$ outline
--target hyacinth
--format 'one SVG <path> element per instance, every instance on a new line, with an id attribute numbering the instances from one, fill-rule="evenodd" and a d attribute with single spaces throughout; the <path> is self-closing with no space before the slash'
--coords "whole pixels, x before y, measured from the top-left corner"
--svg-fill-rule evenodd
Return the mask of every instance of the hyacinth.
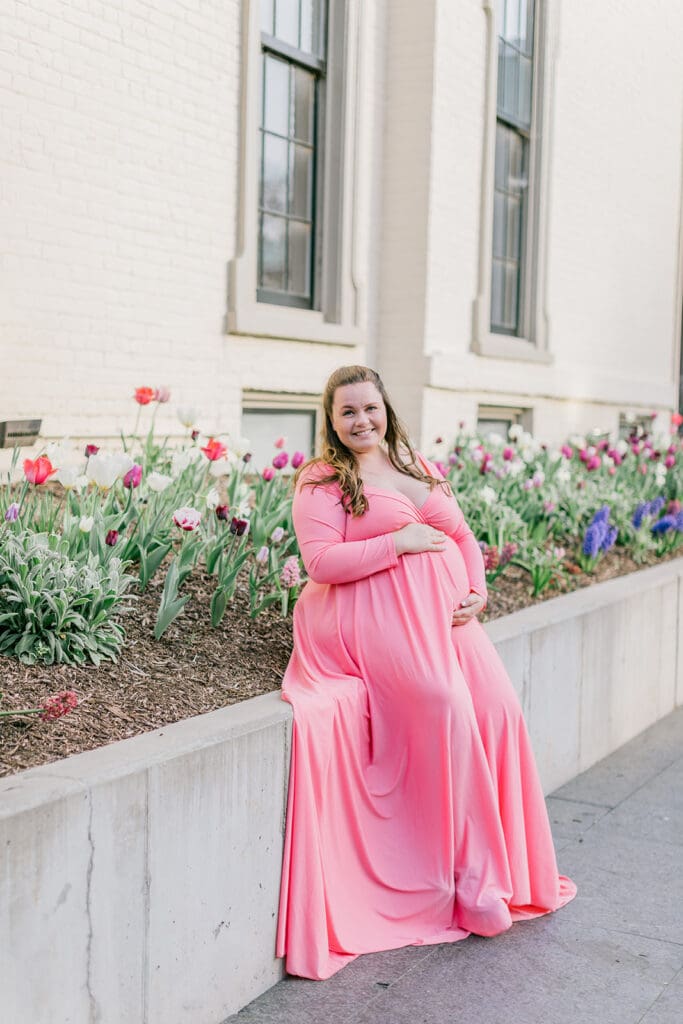
<path id="1" fill-rule="evenodd" d="M 282 584 L 286 589 L 290 589 L 300 584 L 301 578 L 298 556 L 294 555 L 286 559 L 281 572 L 280 579 Z"/>
<path id="2" fill-rule="evenodd" d="M 46 699 L 42 706 L 43 710 L 40 716 L 41 720 L 56 720 L 74 709 L 78 703 L 78 699 L 75 691 L 64 690 Z"/>
<path id="3" fill-rule="evenodd" d="M 585 533 L 582 548 L 583 554 L 588 557 L 597 558 L 598 554 L 610 550 L 616 541 L 618 533 L 617 527 L 609 524 L 610 506 L 604 504 L 594 515 Z"/>
<path id="4" fill-rule="evenodd" d="M 661 534 L 673 529 L 678 529 L 679 516 L 669 515 L 665 515 L 652 525 L 651 530 L 653 534 Z"/>
<path id="5" fill-rule="evenodd" d="M 509 563 L 518 550 L 518 545 L 514 542 L 508 542 L 503 545 L 502 550 L 500 554 L 499 565 L 503 566 Z"/>
<path id="6" fill-rule="evenodd" d="M 498 567 L 500 559 L 498 548 L 495 546 L 489 546 L 485 541 L 480 541 L 479 546 L 483 556 L 485 570 L 488 572 L 493 571 Z"/>

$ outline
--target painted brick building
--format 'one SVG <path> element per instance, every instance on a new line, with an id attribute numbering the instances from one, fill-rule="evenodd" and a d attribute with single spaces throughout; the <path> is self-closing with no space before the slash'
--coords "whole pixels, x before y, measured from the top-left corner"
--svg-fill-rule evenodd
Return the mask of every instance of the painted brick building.
<path id="1" fill-rule="evenodd" d="M 304 445 L 311 436 L 318 397 L 327 374 L 340 363 L 366 362 L 379 368 L 414 435 L 426 447 L 462 419 L 495 429 L 517 419 L 547 440 L 598 427 L 616 434 L 624 420 L 658 411 L 665 417 L 679 402 L 682 288 L 683 6 L 670 0 L 420 0 L 118 0 L 4 0 L 0 14 L 0 421 L 39 416 L 45 436 L 112 438 L 133 424 L 132 390 L 136 385 L 168 385 L 175 403 L 197 407 L 201 428 L 253 435 L 258 446 L 279 432 Z M 159 411 L 162 429 L 179 430 L 171 404 Z"/>

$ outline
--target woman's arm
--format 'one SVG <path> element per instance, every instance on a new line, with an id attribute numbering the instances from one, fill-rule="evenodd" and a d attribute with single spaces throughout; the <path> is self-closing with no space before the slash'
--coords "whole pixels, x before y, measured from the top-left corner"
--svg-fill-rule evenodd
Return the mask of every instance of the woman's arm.
<path id="1" fill-rule="evenodd" d="M 470 590 L 483 598 L 485 608 L 487 600 L 487 590 L 484 561 L 482 552 L 472 531 L 466 522 L 457 500 L 452 497 L 457 507 L 457 525 L 450 535 L 458 545 L 464 560 L 470 585 Z M 434 464 L 420 454 L 420 459 L 429 473 L 439 479 L 443 479 L 442 475 Z"/>
<path id="2" fill-rule="evenodd" d="M 292 510 L 293 522 L 302 557 L 308 576 L 317 583 L 334 584 L 352 582 L 397 565 L 398 558 L 392 532 L 365 540 L 345 541 L 345 529 L 348 516 L 341 505 L 339 489 L 333 485 L 309 486 L 302 481 L 296 489 Z"/>

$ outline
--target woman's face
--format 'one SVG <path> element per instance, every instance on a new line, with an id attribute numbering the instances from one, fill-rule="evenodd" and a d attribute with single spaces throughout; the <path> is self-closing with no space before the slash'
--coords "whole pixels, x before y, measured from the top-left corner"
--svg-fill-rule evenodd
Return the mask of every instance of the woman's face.
<path id="1" fill-rule="evenodd" d="M 339 386 L 334 393 L 332 411 L 332 425 L 342 443 L 355 454 L 362 455 L 376 448 L 385 436 L 387 427 L 386 407 L 376 385 L 370 381 Z"/>

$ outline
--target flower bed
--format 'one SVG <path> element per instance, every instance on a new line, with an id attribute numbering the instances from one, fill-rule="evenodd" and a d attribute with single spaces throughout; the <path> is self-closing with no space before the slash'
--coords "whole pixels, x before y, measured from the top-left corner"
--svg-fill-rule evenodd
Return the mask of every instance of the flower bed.
<path id="1" fill-rule="evenodd" d="M 0 488 L 0 646 L 3 653 L 4 716 L 0 718 L 0 773 L 8 773 L 216 708 L 278 686 L 291 647 L 290 612 L 301 585 L 301 568 L 291 524 L 291 492 L 286 467 L 302 463 L 303 453 L 287 454 L 283 437 L 275 441 L 272 465 L 255 472 L 246 442 L 199 436 L 192 411 L 179 411 L 189 436 L 177 449 L 155 440 L 154 411 L 170 397 L 165 389 L 140 388 L 136 392 L 138 420 L 118 451 L 106 453 L 89 444 L 82 453 L 67 444 L 52 445 L 37 459 L 24 461 L 22 483 L 17 452 L 12 475 Z M 612 445 L 606 438 L 574 438 L 555 451 L 514 427 L 509 440 L 468 436 L 461 428 L 451 446 L 437 440 L 432 453 L 453 487 L 484 552 L 490 591 L 488 618 L 676 554 L 683 538 L 680 496 L 683 483 L 679 437 L 657 440 L 637 434 Z M 34 715 L 54 691 L 78 693 L 78 709 L 47 727 Z M 139 428 L 144 415 L 150 417 L 143 437 Z"/>

